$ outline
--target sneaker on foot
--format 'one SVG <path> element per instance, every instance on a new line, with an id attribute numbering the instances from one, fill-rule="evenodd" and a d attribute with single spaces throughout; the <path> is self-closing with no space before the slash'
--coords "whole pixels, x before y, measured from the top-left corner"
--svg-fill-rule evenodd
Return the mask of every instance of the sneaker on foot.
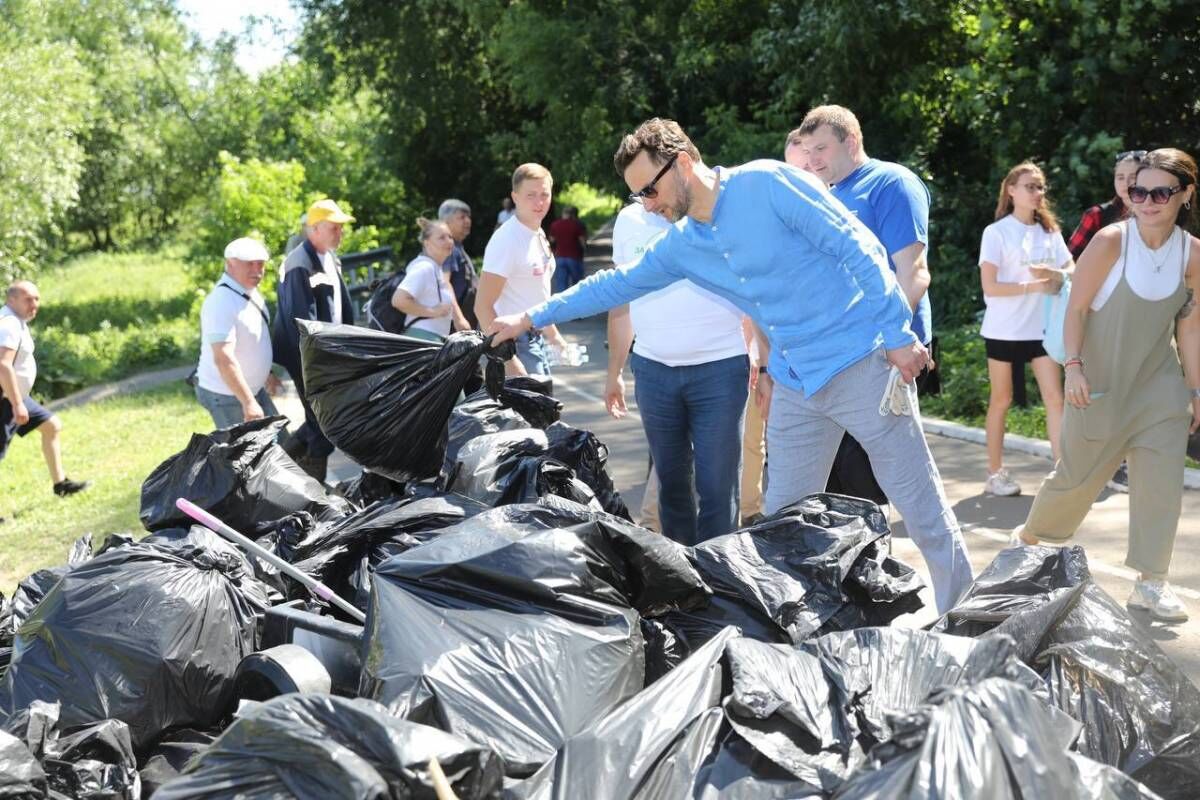
<path id="1" fill-rule="evenodd" d="M 1127 602 L 1128 607 L 1147 610 L 1154 619 L 1170 622 L 1183 622 L 1189 618 L 1186 608 L 1168 583 L 1163 580 L 1144 580 L 1140 579 L 1135 582 L 1133 590 Z"/>
<path id="2" fill-rule="evenodd" d="M 984 489 L 985 493 L 997 496 L 1018 496 L 1021 492 L 1021 488 L 1015 481 L 1011 479 L 1007 470 L 1003 469 L 991 474 L 987 478 Z"/>
<path id="3" fill-rule="evenodd" d="M 73 481 L 68 478 L 63 478 L 65 479 L 53 485 L 53 489 L 55 494 L 61 497 L 65 497 L 77 493 L 86 489 L 91 485 L 89 481 Z"/>
<path id="4" fill-rule="evenodd" d="M 1122 493 L 1129 493 L 1127 464 L 1123 462 L 1106 485 L 1110 490 Z"/>

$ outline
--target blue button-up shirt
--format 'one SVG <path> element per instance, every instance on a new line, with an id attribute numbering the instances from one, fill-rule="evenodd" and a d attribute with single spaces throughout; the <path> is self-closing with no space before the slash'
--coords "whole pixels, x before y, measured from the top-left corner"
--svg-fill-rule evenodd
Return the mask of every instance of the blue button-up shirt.
<path id="1" fill-rule="evenodd" d="M 843 370 L 881 346 L 892 349 L 917 342 L 910 328 L 911 310 L 888 265 L 886 253 L 874 235 L 812 175 L 778 161 L 759 160 L 731 169 L 718 169 L 718 194 L 709 224 L 685 217 L 650 247 L 639 261 L 596 274 L 529 311 L 535 328 L 600 313 L 684 278 L 731 301 L 752 319 L 771 343 L 768 372 L 776 381 L 811 396 Z"/>

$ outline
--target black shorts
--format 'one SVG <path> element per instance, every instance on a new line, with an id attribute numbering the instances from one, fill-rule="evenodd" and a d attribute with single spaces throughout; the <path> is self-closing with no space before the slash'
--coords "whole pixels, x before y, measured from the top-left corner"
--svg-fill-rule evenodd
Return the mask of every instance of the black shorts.
<path id="1" fill-rule="evenodd" d="M 1048 357 L 1041 340 L 1024 340 L 1016 341 L 992 339 L 984 337 L 986 354 L 989 359 L 1010 363 L 1031 362 L 1037 358 Z"/>
<path id="2" fill-rule="evenodd" d="M 25 436 L 37 428 L 52 417 L 52 413 L 43 407 L 30 397 L 24 397 L 24 403 L 29 415 L 29 421 L 23 425 L 17 425 L 14 416 L 13 407 L 7 398 L 0 397 L 0 459 L 3 458 L 9 444 L 15 435 Z"/>

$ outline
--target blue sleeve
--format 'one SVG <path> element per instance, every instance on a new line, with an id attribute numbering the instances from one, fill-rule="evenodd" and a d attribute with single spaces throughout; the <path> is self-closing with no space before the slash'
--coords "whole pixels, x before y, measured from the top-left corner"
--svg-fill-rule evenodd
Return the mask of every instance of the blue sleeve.
<path id="1" fill-rule="evenodd" d="M 886 184 L 874 204 L 878 237 L 889 256 L 915 243 L 928 244 L 929 195 L 926 188 L 914 174 L 900 174 Z"/>
<path id="2" fill-rule="evenodd" d="M 878 322 L 887 349 L 899 348 L 916 342 L 917 338 L 911 329 L 912 311 L 887 263 L 887 257 L 875 236 L 828 192 L 809 182 L 800 171 L 793 168 L 781 168 L 771 183 L 768 195 L 774 211 L 790 229 L 802 236 L 817 250 L 837 260 L 849 273 L 864 294 L 864 300 Z"/>
<path id="3" fill-rule="evenodd" d="M 539 328 L 597 314 L 665 287 L 686 276 L 676 265 L 672 253 L 680 232 L 673 229 L 657 239 L 639 260 L 619 267 L 598 272 L 566 291 L 555 295 L 545 302 L 528 311 L 534 327 Z"/>

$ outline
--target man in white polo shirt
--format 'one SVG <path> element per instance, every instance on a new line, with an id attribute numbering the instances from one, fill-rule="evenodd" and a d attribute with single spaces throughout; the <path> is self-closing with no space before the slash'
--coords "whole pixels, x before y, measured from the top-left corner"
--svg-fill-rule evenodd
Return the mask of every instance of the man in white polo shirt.
<path id="1" fill-rule="evenodd" d="M 0 306 L 0 460 L 2 460 L 13 437 L 19 435 L 23 437 L 36 430 L 41 434 L 43 455 L 50 473 L 55 494 L 62 497 L 74 494 L 88 487 L 90 483 L 70 480 L 63 469 L 59 437 L 62 427 L 61 420 L 29 396 L 37 374 L 33 341 L 28 324 L 37 314 L 40 306 L 40 295 L 36 286 L 28 281 L 17 281 L 7 289 L 5 305 Z"/>
<path id="2" fill-rule="evenodd" d="M 750 371 L 741 313 L 734 305 L 684 279 L 609 312 L 609 364 L 606 404 L 613 417 L 623 416 L 625 409 L 622 370 L 632 344 L 631 366 L 635 377 L 635 394 L 659 484 L 659 523 L 664 534 L 682 544 L 692 545 L 736 529 L 739 511 L 739 475 L 743 414 L 747 399 Z M 648 245 L 672 225 L 635 202 L 619 213 L 613 233 L 613 261 L 621 266 L 638 260 Z"/>
<path id="3" fill-rule="evenodd" d="M 552 177 L 546 168 L 534 162 L 518 166 L 512 177 L 512 197 L 516 212 L 493 233 L 485 249 L 482 273 L 477 291 L 475 310 L 481 329 L 485 331 L 497 316 L 516 313 L 550 298 L 555 261 L 547 238 L 540 225 L 550 208 L 552 195 Z M 543 329 L 527 331 L 516 339 L 517 356 L 507 364 L 508 375 L 528 374 L 550 375 L 550 346 L 563 347 L 565 343 L 554 325 Z"/>
<path id="4" fill-rule="evenodd" d="M 217 429 L 278 414 L 268 393 L 278 389 L 278 380 L 271 374 L 272 354 L 269 310 L 257 288 L 263 279 L 268 252 L 263 243 L 251 238 L 239 238 L 229 243 L 224 251 L 225 271 L 206 297 L 201 310 L 201 350 L 197 371 L 196 397 L 212 417 Z"/>

